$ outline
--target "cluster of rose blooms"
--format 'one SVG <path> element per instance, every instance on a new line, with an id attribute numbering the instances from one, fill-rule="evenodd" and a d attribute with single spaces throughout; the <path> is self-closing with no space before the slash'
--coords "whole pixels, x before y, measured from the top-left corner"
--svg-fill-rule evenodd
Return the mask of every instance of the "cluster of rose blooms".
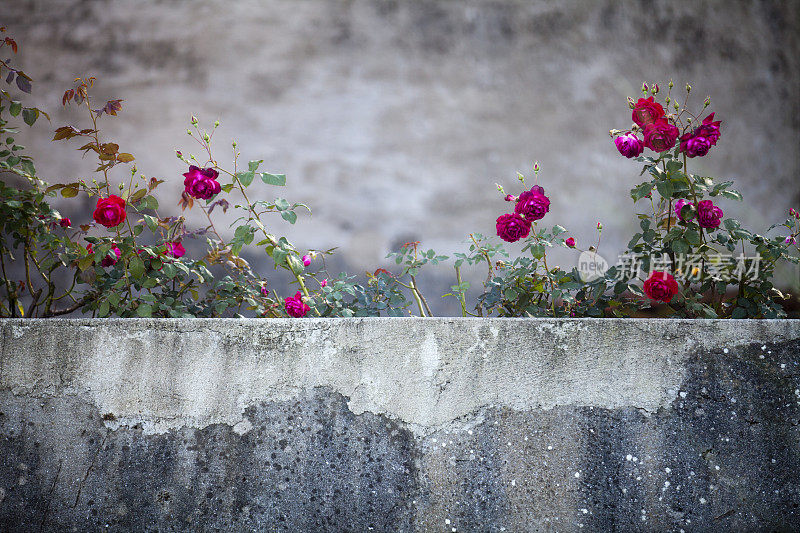
<path id="1" fill-rule="evenodd" d="M 632 119 L 642 132 L 643 141 L 631 130 L 613 139 L 619 152 L 626 157 L 631 158 L 640 156 L 646 147 L 659 153 L 673 148 L 678 140 L 679 132 L 678 128 L 669 121 L 662 106 L 652 96 L 646 99 L 640 98 L 633 108 Z M 720 121 L 714 121 L 714 112 L 702 120 L 702 124 L 692 131 L 680 136 L 679 151 L 690 158 L 706 155 L 712 146 L 716 145 L 720 137 Z"/>
<path id="2" fill-rule="evenodd" d="M 218 172 L 212 168 L 201 169 L 192 165 L 184 176 L 184 193 L 194 198 L 208 200 L 221 192 L 221 186 L 217 180 Z M 94 221 L 101 225 L 111 228 L 121 225 L 127 219 L 126 200 L 113 194 L 107 197 L 98 199 L 93 215 Z M 284 301 L 285 312 L 293 317 L 303 317 L 310 311 L 310 307 L 303 301 L 300 291 L 293 297 L 287 297 Z M 186 251 L 180 241 L 165 242 L 164 249 L 160 252 L 168 257 L 179 258 L 185 255 Z M 114 244 L 107 256 L 101 262 L 101 267 L 109 267 L 115 265 L 121 257 L 121 250 Z M 63 228 L 71 227 L 71 219 L 64 217 L 57 222 Z M 304 266 L 310 266 L 312 255 L 303 255 L 302 260 Z M 92 243 L 85 246 L 89 254 L 93 253 Z M 263 285 L 261 291 L 265 297 L 269 293 Z M 327 280 L 323 280 L 321 286 L 326 287 Z"/>
<path id="3" fill-rule="evenodd" d="M 514 212 L 502 215 L 496 219 L 497 236 L 508 242 L 513 242 L 529 236 L 532 222 L 542 219 L 549 210 L 550 200 L 544 193 L 544 189 L 537 185 L 526 191 L 522 192 L 518 198 L 510 194 L 505 197 L 506 201 L 515 202 Z"/>

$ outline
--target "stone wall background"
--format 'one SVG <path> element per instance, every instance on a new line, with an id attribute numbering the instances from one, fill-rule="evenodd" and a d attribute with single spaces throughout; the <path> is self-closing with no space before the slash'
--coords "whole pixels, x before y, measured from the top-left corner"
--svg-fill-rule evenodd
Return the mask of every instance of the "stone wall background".
<path id="1" fill-rule="evenodd" d="M 60 110 L 60 95 L 76 76 L 98 76 L 97 99 L 124 98 L 123 114 L 103 123 L 106 135 L 137 156 L 137 167 L 148 176 L 165 177 L 161 214 L 175 214 L 184 169 L 173 149 L 193 150 L 185 131 L 191 113 L 208 124 L 220 118 L 218 159 L 224 162 L 232 137 L 238 140 L 243 160 L 264 158 L 267 169 L 288 174 L 288 187 L 276 194 L 311 205 L 315 213 L 292 227 L 276 218 L 278 227 L 304 248 L 340 247 L 336 266 L 355 272 L 383 265 L 386 252 L 411 239 L 446 254 L 462 248 L 469 232 L 494 233 L 494 219 L 508 208 L 494 189 L 495 181 L 516 192 L 515 172 L 531 173 L 533 160 L 541 161 L 540 181 L 553 201 L 546 223 L 566 225 L 584 249 L 594 241 L 597 220 L 605 225 L 600 253 L 615 259 L 636 225 L 628 190 L 637 181 L 638 165 L 617 155 L 606 131 L 629 126 L 626 96 L 637 96 L 643 80 L 691 82 L 696 103 L 711 94 L 712 108 L 723 121 L 723 139 L 707 158 L 692 160 L 691 171 L 735 180 L 746 202 L 723 201 L 723 209 L 759 231 L 782 219 L 790 206 L 800 204 L 800 66 L 800 1 L 562 1 L 471 0 L 379 1 L 275 0 L 225 2 L 221 0 L 165 1 L 6 0 L 1 19 L 21 45 L 18 61 L 36 81 L 33 102 L 52 113 L 53 127 L 41 124 L 20 136 L 36 156 L 40 175 L 55 182 L 88 176 L 93 166 L 71 149 L 78 145 L 49 143 L 52 128 L 78 119 L 74 110 Z M 449 266 L 426 279 L 435 296 L 451 285 Z M 62 207 L 64 214 L 80 220 L 91 206 L 73 200 Z M 556 260 L 572 265 L 575 253 L 558 250 Z M 797 284 L 797 270 L 784 273 L 787 284 Z"/>

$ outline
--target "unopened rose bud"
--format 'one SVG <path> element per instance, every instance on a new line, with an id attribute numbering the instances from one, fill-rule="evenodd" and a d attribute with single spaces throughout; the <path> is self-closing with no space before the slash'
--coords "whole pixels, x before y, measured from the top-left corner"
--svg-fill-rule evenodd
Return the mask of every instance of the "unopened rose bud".
<path id="1" fill-rule="evenodd" d="M 518 199 L 514 195 L 508 194 L 505 197 L 505 201 L 510 202 L 514 202 Z"/>
<path id="2" fill-rule="evenodd" d="M 690 84 L 687 83 L 685 88 L 688 94 L 690 92 L 692 88 Z"/>
<path id="3" fill-rule="evenodd" d="M 309 266 L 311 263 L 311 257 L 308 255 L 303 255 L 302 257 L 302 261 L 304 265 L 305 266 Z"/>
<path id="4" fill-rule="evenodd" d="M 269 292 L 266 286 L 267 285 L 262 285 L 260 289 L 261 294 L 266 297 L 267 295 L 268 297 Z"/>
<path id="5" fill-rule="evenodd" d="M 631 97 L 627 97 L 627 99 L 630 109 L 634 109 L 635 107 L 635 102 L 633 98 Z"/>
<path id="6" fill-rule="evenodd" d="M 220 123 L 217 119 L 214 123 L 214 126 L 215 128 L 219 126 L 220 124 Z"/>
<path id="7" fill-rule="evenodd" d="M 570 248 L 574 248 L 575 246 L 575 239 L 571 237 L 565 240 L 565 244 Z"/>
<path id="8" fill-rule="evenodd" d="M 653 94 L 657 94 L 658 93 L 660 89 L 658 84 L 654 84 L 653 88 L 652 89 Z"/>
<path id="9" fill-rule="evenodd" d="M 210 137 L 208 133 L 205 133 L 203 136 L 204 141 L 208 142 L 210 141 Z"/>
<path id="10" fill-rule="evenodd" d="M 539 172 L 540 168 L 538 161 L 535 161 L 533 167 L 534 172 Z"/>
<path id="11" fill-rule="evenodd" d="M 598 231 L 602 231 L 603 227 L 602 223 L 600 222 L 598 222 L 596 227 Z"/>
<path id="12" fill-rule="evenodd" d="M 232 147 L 235 149 L 237 146 L 237 142 L 234 140 L 232 143 Z"/>
<path id="13" fill-rule="evenodd" d="M 678 111 L 679 109 L 679 104 L 676 102 L 675 101 L 673 108 L 674 106 L 675 111 Z"/>
<path id="14" fill-rule="evenodd" d="M 800 219 L 800 213 L 796 210 L 794 208 L 790 208 L 789 212 L 790 216 L 792 216 L 797 219 Z"/>
<path id="15" fill-rule="evenodd" d="M 198 124 L 198 120 L 193 114 L 191 117 L 191 123 L 192 125 L 196 125 Z"/>
<path id="16" fill-rule="evenodd" d="M 178 150 L 176 150 L 176 155 L 178 159 L 182 158 L 182 152 Z"/>
<path id="17" fill-rule="evenodd" d="M 705 99 L 704 104 L 704 108 L 709 106 L 711 101 L 710 96 L 709 96 Z"/>
<path id="18" fill-rule="evenodd" d="M 645 82 L 644 84 L 643 82 L 641 90 L 644 94 L 645 93 L 648 91 L 648 86 Z"/>
<path id="19" fill-rule="evenodd" d="M 792 245 L 796 243 L 795 239 L 791 236 L 787 236 L 785 240 L 784 239 L 784 244 L 788 245 Z"/>
<path id="20" fill-rule="evenodd" d="M 192 133 L 190 129 L 187 129 L 187 133 L 188 135 L 192 135 Z"/>
<path id="21" fill-rule="evenodd" d="M 668 105 L 670 104 L 671 100 L 671 99 L 668 95 L 665 99 L 665 103 Z"/>
<path id="22" fill-rule="evenodd" d="M 496 183 L 496 187 L 499 193 L 500 192 L 501 194 L 505 194 L 504 189 L 501 185 Z"/>
<path id="23" fill-rule="evenodd" d="M 671 79 L 668 84 L 669 89 L 670 89 L 674 87 L 673 81 Z"/>
<path id="24" fill-rule="evenodd" d="M 323 280 L 320 284 L 320 286 L 324 288 L 327 284 L 327 279 L 328 278 L 324 279 Z"/>

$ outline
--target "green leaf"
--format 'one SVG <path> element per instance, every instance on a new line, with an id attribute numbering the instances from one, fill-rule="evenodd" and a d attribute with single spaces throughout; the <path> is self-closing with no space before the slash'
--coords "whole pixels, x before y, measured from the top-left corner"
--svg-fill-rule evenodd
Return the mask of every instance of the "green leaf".
<path id="1" fill-rule="evenodd" d="M 671 198 L 673 192 L 673 187 L 671 181 L 659 181 L 656 183 L 656 187 L 659 193 L 662 197 L 667 199 Z"/>
<path id="2" fill-rule="evenodd" d="M 20 102 L 16 101 L 12 101 L 9 107 L 9 111 L 12 116 L 18 116 L 22 109 L 22 106 Z"/>
<path id="3" fill-rule="evenodd" d="M 240 172 L 236 174 L 237 179 L 239 180 L 243 187 L 247 187 L 254 181 L 255 174 L 252 170 L 247 172 Z"/>
<path id="4" fill-rule="evenodd" d="M 296 256 L 290 253 L 286 258 L 289 267 L 293 273 L 297 274 L 301 274 L 304 270 L 304 266 L 301 260 Z"/>
<path id="5" fill-rule="evenodd" d="M 719 194 L 724 197 L 735 200 L 740 201 L 744 200 L 743 199 L 742 194 L 735 190 L 722 190 Z"/>
<path id="6" fill-rule="evenodd" d="M 22 112 L 24 122 L 30 126 L 32 126 L 36 121 L 38 119 L 39 113 L 38 109 L 32 108 L 25 108 Z"/>
<path id="7" fill-rule="evenodd" d="M 140 304 L 137 309 L 137 315 L 140 317 L 151 317 L 152 313 L 152 306 L 149 304 Z"/>
<path id="8" fill-rule="evenodd" d="M 98 310 L 98 313 L 100 317 L 104 317 L 108 316 L 110 305 L 108 300 L 102 302 Z"/>
<path id="9" fill-rule="evenodd" d="M 281 211 L 281 217 L 285 220 L 292 224 L 296 223 L 297 218 L 297 214 L 293 211 L 287 210 L 285 211 Z"/>
<path id="10" fill-rule="evenodd" d="M 61 189 L 61 193 L 64 198 L 69 198 L 77 196 L 79 191 L 78 192 L 78 187 L 74 186 L 69 186 Z"/>
<path id="11" fill-rule="evenodd" d="M 290 205 L 288 201 L 282 198 L 276 198 L 275 200 L 275 204 L 276 208 L 280 211 L 282 211 L 286 210 L 290 208 Z"/>
<path id="12" fill-rule="evenodd" d="M 700 245 L 702 242 L 702 240 L 699 232 L 693 229 L 690 229 L 685 232 L 684 237 L 690 244 L 695 245 Z"/>
<path id="13" fill-rule="evenodd" d="M 673 251 L 677 254 L 683 254 L 687 253 L 690 249 L 690 245 L 686 240 L 682 239 L 678 239 L 672 242 L 672 247 Z"/>
<path id="14" fill-rule="evenodd" d="M 248 166 L 249 172 L 253 172 L 257 170 L 259 165 L 264 161 L 262 160 L 254 160 L 249 162 Z"/>
<path id="15" fill-rule="evenodd" d="M 136 278 L 140 278 L 144 274 L 145 268 L 144 262 L 142 260 L 139 256 L 135 256 L 130 259 L 129 265 L 129 269 L 132 275 Z"/>
<path id="16" fill-rule="evenodd" d="M 260 173 L 260 175 L 262 180 L 265 184 L 277 186 L 285 186 L 286 182 L 286 176 L 283 174 Z"/>

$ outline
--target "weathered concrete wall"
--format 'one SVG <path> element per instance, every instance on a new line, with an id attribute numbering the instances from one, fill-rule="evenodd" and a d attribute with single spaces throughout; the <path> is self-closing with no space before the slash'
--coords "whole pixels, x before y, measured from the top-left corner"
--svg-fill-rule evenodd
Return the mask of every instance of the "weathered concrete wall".
<path id="1" fill-rule="evenodd" d="M 341 320 L 95 320 L 3 321 L 0 371 L 0 529 L 12 531 L 57 530 L 481 531 L 786 531 L 796 529 L 800 521 L 800 321 L 556 320 L 498 319 L 345 319 Z"/>
<path id="2" fill-rule="evenodd" d="M 566 225 L 583 249 L 594 243 L 596 221 L 604 222 L 602 253 L 612 264 L 638 226 L 627 191 L 637 182 L 638 166 L 618 155 L 606 131 L 631 124 L 625 96 L 636 96 L 643 80 L 692 81 L 696 104 L 710 94 L 718 117 L 723 120 L 723 139 L 708 157 L 692 159 L 690 172 L 735 180 L 747 202 L 722 201 L 723 211 L 762 232 L 800 202 L 800 62 L 800 3 L 775 0 L 523 0 L 199 0 L 166 2 L 155 0 L 5 0 L 0 20 L 21 43 L 20 59 L 37 82 L 33 99 L 53 113 L 54 126 L 77 121 L 74 109 L 59 111 L 61 94 L 75 76 L 97 75 L 99 98 L 125 98 L 124 111 L 118 118 L 102 122 L 109 136 L 135 155 L 141 172 L 166 179 L 161 215 L 175 214 L 185 171 L 172 149 L 195 150 L 185 131 L 192 112 L 208 123 L 221 119 L 218 160 L 226 162 L 231 137 L 239 140 L 244 160 L 265 158 L 267 169 L 288 173 L 287 191 L 263 193 L 268 200 L 279 194 L 313 207 L 293 228 L 276 217 L 276 231 L 285 232 L 302 247 L 336 248 L 348 271 L 374 270 L 401 243 L 417 240 L 446 254 L 462 249 L 469 232 L 493 234 L 495 218 L 507 208 L 493 187 L 498 181 L 514 192 L 516 170 L 530 174 L 534 159 L 542 162 L 541 182 L 553 201 L 546 223 Z M 81 144 L 51 143 L 52 128 L 41 125 L 19 136 L 36 153 L 42 175 L 59 182 L 85 176 L 95 167 L 72 149 Z M 90 202 L 68 201 L 62 209 L 73 220 L 88 221 Z M 433 293 L 444 294 L 454 282 L 449 265 Z M 556 249 L 554 263 L 572 267 L 578 256 Z M 189 218 L 196 225 L 206 223 L 201 212 Z M 795 270 L 785 283 L 799 284 Z M 125 169 L 115 176 L 127 180 Z"/>

